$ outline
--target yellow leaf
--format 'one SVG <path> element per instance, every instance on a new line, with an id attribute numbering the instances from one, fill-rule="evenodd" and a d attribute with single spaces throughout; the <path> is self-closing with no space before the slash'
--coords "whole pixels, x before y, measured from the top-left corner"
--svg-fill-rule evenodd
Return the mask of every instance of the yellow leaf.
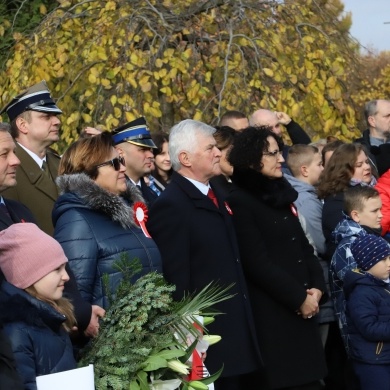
<path id="1" fill-rule="evenodd" d="M 296 84 L 298 80 L 296 75 L 290 75 L 289 77 L 290 81 L 294 84 Z"/>
<path id="2" fill-rule="evenodd" d="M 291 110 L 291 114 L 293 118 L 295 118 L 299 117 L 300 113 L 300 108 L 298 103 L 296 103 L 292 106 Z"/>
<path id="3" fill-rule="evenodd" d="M 117 102 L 117 100 L 118 100 L 116 95 L 112 95 L 110 99 L 110 101 L 113 107 L 114 106 L 115 106 Z"/>
<path id="4" fill-rule="evenodd" d="M 82 113 L 81 115 L 85 123 L 89 123 L 93 120 L 92 119 L 90 115 L 86 113 Z"/>
<path id="5" fill-rule="evenodd" d="M 108 88 L 106 87 L 111 87 L 111 85 L 110 80 L 109 80 L 105 78 L 103 78 L 102 80 L 101 78 L 101 83 L 103 87 Z"/>
<path id="6" fill-rule="evenodd" d="M 97 83 L 97 79 L 96 76 L 90 73 L 88 79 L 88 80 L 91 84 L 95 84 Z"/>
<path id="7" fill-rule="evenodd" d="M 47 13 L 47 9 L 45 5 L 44 4 L 40 4 L 39 10 L 40 14 L 45 15 Z"/>
<path id="8" fill-rule="evenodd" d="M 336 84 L 337 81 L 335 77 L 332 76 L 327 79 L 326 84 L 327 88 L 335 88 Z"/>
<path id="9" fill-rule="evenodd" d="M 269 77 L 273 77 L 274 73 L 270 68 L 263 68 L 263 70 L 266 76 L 267 75 Z"/>
<path id="10" fill-rule="evenodd" d="M 152 86 L 153 85 L 149 82 L 145 83 L 141 85 L 139 86 L 141 86 L 141 90 L 144 92 L 149 92 L 151 90 Z"/>
<path id="11" fill-rule="evenodd" d="M 122 112 L 118 107 L 114 107 L 114 117 L 116 118 L 120 118 L 122 113 Z"/>

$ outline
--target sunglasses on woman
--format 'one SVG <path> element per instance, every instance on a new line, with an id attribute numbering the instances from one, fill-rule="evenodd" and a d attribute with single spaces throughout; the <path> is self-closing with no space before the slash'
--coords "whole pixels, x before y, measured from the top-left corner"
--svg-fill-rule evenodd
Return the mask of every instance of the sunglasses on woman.
<path id="1" fill-rule="evenodd" d="M 126 166 L 125 165 L 125 161 L 124 157 L 120 156 L 95 166 L 97 168 L 108 165 L 112 165 L 115 171 L 119 171 L 120 169 L 120 165 Z"/>

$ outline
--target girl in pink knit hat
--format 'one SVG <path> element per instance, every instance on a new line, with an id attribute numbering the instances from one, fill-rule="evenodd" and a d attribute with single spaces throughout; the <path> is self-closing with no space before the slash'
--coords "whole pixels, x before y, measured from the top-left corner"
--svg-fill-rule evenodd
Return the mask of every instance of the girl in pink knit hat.
<path id="1" fill-rule="evenodd" d="M 38 228 L 35 224 L 27 223 L 17 223 L 0 232 L 0 268 L 6 280 L 1 283 L 0 290 L 0 323 L 4 323 L 4 329 L 10 340 L 18 371 L 26 389 L 36 390 L 36 376 L 44 375 L 76 368 L 72 347 L 68 333 L 76 324 L 71 303 L 66 299 L 62 297 L 64 285 L 69 279 L 65 266 L 67 259 L 59 243 Z"/>

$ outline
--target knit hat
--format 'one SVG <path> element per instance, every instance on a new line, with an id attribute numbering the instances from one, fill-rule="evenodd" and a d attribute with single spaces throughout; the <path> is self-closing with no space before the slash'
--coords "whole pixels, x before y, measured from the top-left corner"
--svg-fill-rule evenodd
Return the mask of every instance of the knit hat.
<path id="1" fill-rule="evenodd" d="M 354 258 L 359 268 L 365 271 L 369 270 L 371 268 L 380 261 L 384 259 L 390 255 L 390 247 L 388 243 L 382 238 L 378 236 L 370 234 L 362 235 L 356 238 L 353 242 L 351 246 L 351 251 Z"/>
<path id="2" fill-rule="evenodd" d="M 60 244 L 53 238 L 45 233 L 32 223 L 17 223 L 0 232 L 0 268 L 8 282 L 19 288 L 24 289 L 30 286 L 63 264 L 68 261 Z"/>

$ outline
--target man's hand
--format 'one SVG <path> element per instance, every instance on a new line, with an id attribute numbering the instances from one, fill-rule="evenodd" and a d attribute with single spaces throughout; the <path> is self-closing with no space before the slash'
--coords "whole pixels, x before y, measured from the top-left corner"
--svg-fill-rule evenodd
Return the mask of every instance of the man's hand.
<path id="1" fill-rule="evenodd" d="M 80 135 L 83 138 L 87 138 L 92 137 L 98 135 L 102 133 L 102 131 L 96 128 L 91 127 L 87 127 L 85 128 L 84 128 Z"/>
<path id="2" fill-rule="evenodd" d="M 104 317 L 105 315 L 105 310 L 99 306 L 95 305 L 92 305 L 92 309 L 91 318 L 90 322 L 87 328 L 84 332 L 85 336 L 89 337 L 93 337 L 92 338 L 97 336 L 99 332 L 99 327 L 100 327 L 99 323 L 99 319 Z"/>
<path id="3" fill-rule="evenodd" d="M 275 112 L 276 115 L 279 122 L 279 124 L 286 125 L 288 125 L 291 121 L 291 119 L 286 113 L 282 112 Z"/>

